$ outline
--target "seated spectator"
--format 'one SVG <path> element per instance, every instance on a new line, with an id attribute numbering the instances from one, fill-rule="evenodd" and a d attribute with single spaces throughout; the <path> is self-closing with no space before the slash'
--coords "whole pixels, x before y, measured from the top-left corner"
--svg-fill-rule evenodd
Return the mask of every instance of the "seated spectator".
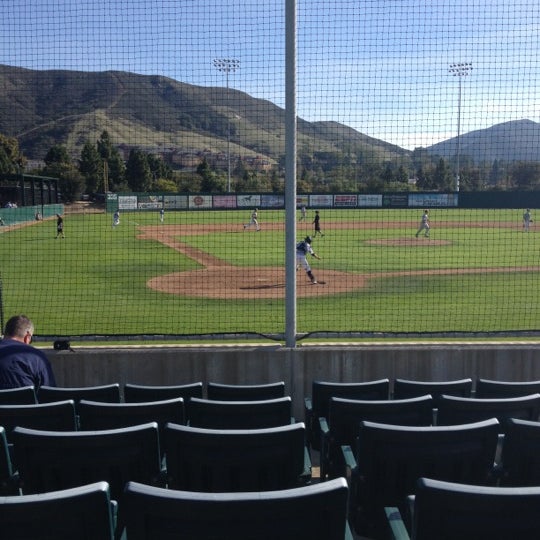
<path id="1" fill-rule="evenodd" d="M 55 377 L 50 363 L 47 357 L 42 351 L 31 346 L 32 337 L 34 333 L 34 326 L 31 320 L 24 315 L 17 315 L 10 318 L 5 325 L 4 337 L 0 342 L 0 389 L 7 389 L 33 385 L 37 391 L 41 385 L 56 386 Z"/>

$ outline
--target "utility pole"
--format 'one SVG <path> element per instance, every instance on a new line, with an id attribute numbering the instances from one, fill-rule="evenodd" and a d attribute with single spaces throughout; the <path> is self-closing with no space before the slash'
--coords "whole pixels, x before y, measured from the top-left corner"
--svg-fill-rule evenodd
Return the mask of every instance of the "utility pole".
<path id="1" fill-rule="evenodd" d="M 227 95 L 229 90 L 229 73 L 234 73 L 240 66 L 240 62 L 238 59 L 230 58 L 217 58 L 213 60 L 214 67 L 219 71 L 226 74 L 226 81 Z M 227 114 L 227 156 L 228 172 L 227 191 L 231 193 L 231 166 L 230 143 L 230 120 Z"/>
<path id="2" fill-rule="evenodd" d="M 473 68 L 471 62 L 467 62 L 465 63 L 458 63 L 450 64 L 449 71 L 452 75 L 458 77 L 459 84 L 458 97 L 458 108 L 457 131 L 456 169 L 455 180 L 455 191 L 459 193 L 460 185 L 460 142 L 461 120 L 461 106 L 462 84 L 462 79 L 470 74 Z"/>

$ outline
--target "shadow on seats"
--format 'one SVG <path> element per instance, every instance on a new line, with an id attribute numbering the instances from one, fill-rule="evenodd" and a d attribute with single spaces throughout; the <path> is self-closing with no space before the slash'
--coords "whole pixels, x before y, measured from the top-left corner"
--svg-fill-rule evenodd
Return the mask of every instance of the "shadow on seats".
<path id="1" fill-rule="evenodd" d="M 417 479 L 423 476 L 449 481 L 486 485 L 491 483 L 498 440 L 499 422 L 493 418 L 483 422 L 450 426 L 431 426 L 425 427 L 399 426 L 366 422 L 361 423 L 357 446 L 354 452 L 348 447 L 344 447 L 344 452 L 349 468 L 351 487 L 350 501 L 351 521 L 359 534 L 374 538 L 385 538 L 386 521 L 384 510 L 385 506 L 397 506 L 403 512 L 407 495 L 414 494 Z"/>
<path id="2" fill-rule="evenodd" d="M 305 443 L 305 428 L 303 422 L 274 428 L 247 430 L 212 430 L 169 424 L 165 426 L 163 439 L 167 463 L 167 476 L 169 488 L 190 491 L 215 492 L 264 491 L 290 488 L 305 484 L 311 479 L 311 464 Z"/>
<path id="3" fill-rule="evenodd" d="M 486 399 L 493 399 L 517 397 L 528 395 L 536 393 L 540 393 L 540 381 L 513 382 L 507 381 L 498 381 L 479 378 L 476 382 L 475 398 Z"/>
<path id="4" fill-rule="evenodd" d="M 461 397 L 471 397 L 472 387 L 472 379 L 468 378 L 464 379 L 447 381 L 421 381 L 402 379 L 397 378 L 394 382 L 392 395 L 394 399 L 408 399 L 428 394 L 432 396 L 436 404 L 442 394 Z"/>
<path id="5" fill-rule="evenodd" d="M 113 506 L 111 502 L 108 483 L 98 482 L 65 490 L 30 495 L 2 497 L 0 501 L 0 525 L 1 537 L 6 540 L 12 539 L 43 540 L 72 540 L 76 539 L 95 540 L 113 540 L 114 519 Z"/>
<path id="6" fill-rule="evenodd" d="M 276 383 L 253 385 L 233 385 L 210 382 L 207 383 L 207 398 L 211 400 L 230 401 L 257 401 L 282 398 L 285 397 L 285 383 L 282 381 Z"/>
<path id="7" fill-rule="evenodd" d="M 51 403 L 28 405 L 0 405 L 0 425 L 5 428 L 8 441 L 11 442 L 11 436 L 12 432 L 16 426 L 26 427 L 36 429 L 62 431 L 73 431 L 77 429 L 77 424 L 73 399 Z"/>
<path id="8" fill-rule="evenodd" d="M 240 540 L 311 540 L 315 539 L 334 540 L 353 539 L 346 520 L 347 488 L 345 480 L 341 478 L 327 482 L 286 490 L 250 493 L 202 493 L 155 488 L 131 482 L 127 485 L 125 498 L 126 508 L 127 536 L 131 540 L 152 540 L 168 538 L 210 540 L 218 538 Z"/>
<path id="9" fill-rule="evenodd" d="M 429 395 L 399 400 L 354 400 L 331 397 L 329 407 L 328 418 L 319 418 L 322 437 L 320 461 L 322 478 L 343 476 L 345 472 L 341 447 L 345 445 L 355 446 L 359 430 L 360 422 L 365 420 L 379 423 L 416 426 L 428 426 L 432 424 L 433 416 L 433 398 Z"/>
<path id="10" fill-rule="evenodd" d="M 23 387 L 10 389 L 0 389 L 0 405 L 21 405 L 25 404 L 28 405 L 37 403 L 36 395 L 34 386 Z"/>
<path id="11" fill-rule="evenodd" d="M 286 425 L 291 423 L 292 401 L 290 397 L 277 398 L 279 399 L 256 401 L 221 401 L 192 398 L 189 407 L 189 426 L 198 427 L 210 429 L 259 429 Z"/>
<path id="12" fill-rule="evenodd" d="M 120 385 L 116 383 L 106 385 L 87 387 L 57 387 L 43 386 L 38 390 L 37 397 L 39 403 L 47 403 L 69 399 L 74 400 L 76 409 L 79 401 L 83 399 L 95 401 L 117 403 L 121 402 L 120 389 Z"/>
<path id="13" fill-rule="evenodd" d="M 535 422 L 510 418 L 507 423 L 502 447 L 500 483 L 501 486 L 540 486 L 540 422 Z"/>
<path id="14" fill-rule="evenodd" d="M 540 505 L 540 487 L 514 488 L 489 487 L 446 482 L 421 477 L 416 487 L 412 513 L 412 525 L 407 526 L 403 515 L 395 508 L 387 508 L 386 512 L 393 532 L 392 538 L 396 540 L 432 540 L 436 539 L 467 540 L 489 539 L 504 540 L 527 539 L 540 538 L 540 521 L 537 516 Z"/>
<path id="15" fill-rule="evenodd" d="M 540 394 L 532 394 L 524 396 L 512 398 L 487 399 L 471 398 L 465 398 L 443 395 L 438 402 L 437 419 L 437 425 L 450 425 L 474 422 L 496 417 L 500 423 L 500 431 L 504 432 L 508 419 L 513 418 L 538 421 L 540 413 Z"/>
<path id="16" fill-rule="evenodd" d="M 385 400 L 389 399 L 389 393 L 390 383 L 389 379 L 382 379 L 373 381 L 348 383 L 344 383 L 324 381 L 312 381 L 312 395 L 304 399 L 305 420 L 308 437 L 308 442 L 313 449 L 320 450 L 321 438 L 319 419 L 320 417 L 328 418 L 329 401 L 331 397 L 338 397 L 347 399 L 362 400 Z"/>

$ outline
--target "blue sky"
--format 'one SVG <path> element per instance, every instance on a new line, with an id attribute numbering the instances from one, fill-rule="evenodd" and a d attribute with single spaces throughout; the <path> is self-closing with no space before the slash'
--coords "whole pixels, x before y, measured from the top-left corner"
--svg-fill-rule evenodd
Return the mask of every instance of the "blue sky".
<path id="1" fill-rule="evenodd" d="M 428 145 L 457 135 L 458 79 L 448 72 L 451 62 L 472 62 L 471 75 L 462 78 L 461 133 L 524 117 L 540 122 L 540 2 L 524 0 L 297 0 L 298 26 L 298 116 L 308 120 L 334 120 L 350 126 L 363 133 L 408 148 Z M 163 75 L 187 83 L 206 86 L 225 86 L 225 75 L 213 68 L 213 58 L 230 57 L 240 60 L 240 70 L 229 75 L 229 86 L 284 106 L 284 58 L 285 0 L 3 0 L 0 27 L 0 63 L 34 69 L 60 69 L 93 71 L 116 70 Z"/>

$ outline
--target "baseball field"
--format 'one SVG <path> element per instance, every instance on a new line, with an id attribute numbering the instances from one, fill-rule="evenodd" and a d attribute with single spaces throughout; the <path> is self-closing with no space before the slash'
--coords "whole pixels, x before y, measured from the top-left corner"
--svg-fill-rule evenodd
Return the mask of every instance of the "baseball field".
<path id="1" fill-rule="evenodd" d="M 111 214 L 82 212 L 65 215 L 65 239 L 56 238 L 56 223 L 53 219 L 0 229 L 0 265 L 3 314 L 26 313 L 35 321 L 38 336 L 97 336 L 233 334 L 239 333 L 284 334 L 285 317 L 285 211 L 259 209 L 260 232 L 242 225 L 248 223 L 250 211 L 167 211 L 162 224 L 157 211 L 122 212 L 119 226 L 113 227 Z M 472 210 L 435 208 L 430 211 L 431 235 L 415 237 L 423 210 L 340 210 L 320 209 L 323 235 L 313 239 L 313 248 L 322 260 L 308 260 L 319 283 L 312 286 L 303 269 L 297 271 L 297 331 L 343 333 L 526 332 L 540 329 L 540 232 L 533 221 L 529 232 L 522 231 L 522 210 Z M 298 241 L 312 232 L 313 209 L 308 209 L 307 220 L 296 224 Z"/>

